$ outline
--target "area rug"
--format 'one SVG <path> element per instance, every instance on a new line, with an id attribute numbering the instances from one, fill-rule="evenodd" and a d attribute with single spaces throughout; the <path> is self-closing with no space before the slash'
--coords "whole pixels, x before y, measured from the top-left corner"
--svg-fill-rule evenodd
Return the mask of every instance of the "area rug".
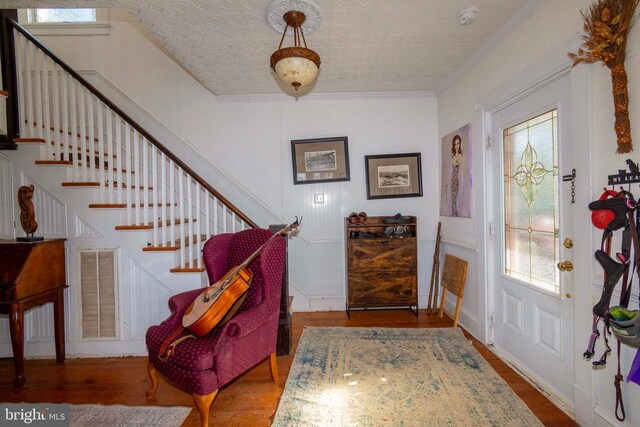
<path id="1" fill-rule="evenodd" d="M 172 407 L 144 406 L 104 405 L 69 405 L 70 413 L 70 427 L 103 426 L 107 427 L 152 426 L 172 427 L 181 426 L 184 421 L 189 414 L 192 408 L 177 406 Z"/>
<path id="2" fill-rule="evenodd" d="M 304 329 L 286 385 L 274 418 L 273 426 L 536 426 L 543 425 L 476 350 L 459 328 L 417 329 L 367 328 L 325 328 L 309 327 Z"/>

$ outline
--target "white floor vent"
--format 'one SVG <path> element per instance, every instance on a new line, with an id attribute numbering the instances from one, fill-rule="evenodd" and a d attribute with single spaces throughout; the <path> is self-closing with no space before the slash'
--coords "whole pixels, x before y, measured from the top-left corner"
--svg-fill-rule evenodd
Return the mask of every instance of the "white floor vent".
<path id="1" fill-rule="evenodd" d="M 116 255 L 116 250 L 81 250 L 80 256 L 81 302 L 81 326 L 83 339 L 111 339 L 118 338 L 117 318 Z"/>

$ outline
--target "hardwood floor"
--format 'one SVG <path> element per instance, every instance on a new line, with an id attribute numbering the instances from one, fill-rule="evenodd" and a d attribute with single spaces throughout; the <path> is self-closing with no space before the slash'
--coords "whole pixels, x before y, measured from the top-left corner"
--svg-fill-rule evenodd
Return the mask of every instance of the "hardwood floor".
<path id="1" fill-rule="evenodd" d="M 147 400 L 144 393 L 150 384 L 146 368 L 146 357 L 126 357 L 125 358 L 67 359 L 63 365 L 57 365 L 54 359 L 26 360 L 26 387 L 21 390 L 13 390 L 13 364 L 11 359 L 0 359 L 0 400 L 7 402 L 98 403 L 102 404 L 151 405 L 171 406 L 176 405 L 195 407 L 191 396 L 178 390 L 160 377 L 156 398 Z M 210 420 L 212 426 L 269 426 L 287 378 L 297 344 L 304 326 L 413 327 L 423 328 L 452 326 L 452 319 L 440 319 L 423 311 L 416 317 L 408 310 L 378 310 L 374 311 L 352 311 L 350 320 L 344 312 L 295 313 L 293 317 L 293 329 L 294 347 L 290 357 L 278 357 L 280 379 L 278 383 L 271 382 L 267 360 L 221 390 L 213 404 Z M 475 347 L 531 409 L 546 426 L 576 426 L 574 422 L 528 383 L 479 342 L 473 340 Z M 199 415 L 194 408 L 183 426 L 199 426 Z"/>

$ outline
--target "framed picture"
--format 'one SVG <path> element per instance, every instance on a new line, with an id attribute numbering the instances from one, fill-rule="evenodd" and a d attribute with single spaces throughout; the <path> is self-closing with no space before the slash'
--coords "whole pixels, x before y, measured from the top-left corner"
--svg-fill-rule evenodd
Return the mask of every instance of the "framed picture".
<path id="1" fill-rule="evenodd" d="M 404 154 L 371 155 L 365 156 L 367 195 L 367 199 L 376 199 L 406 197 L 418 197 L 423 195 L 421 176 L 421 157 L 420 153 L 408 153 Z"/>
<path id="2" fill-rule="evenodd" d="M 471 125 L 467 124 L 442 138 L 441 159 L 441 192 L 440 215 L 445 216 L 471 218 L 471 212 L 472 181 L 471 174 Z"/>
<path id="3" fill-rule="evenodd" d="M 323 182 L 346 181 L 350 180 L 348 145 L 348 137 L 335 137 L 331 138 L 296 140 L 291 141 L 293 173 L 293 180 L 295 185 Z"/>

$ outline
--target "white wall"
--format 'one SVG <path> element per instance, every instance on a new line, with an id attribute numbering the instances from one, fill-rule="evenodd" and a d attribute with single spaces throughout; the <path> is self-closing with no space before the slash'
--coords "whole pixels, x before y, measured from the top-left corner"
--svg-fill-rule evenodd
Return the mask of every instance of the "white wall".
<path id="1" fill-rule="evenodd" d="M 40 36 L 41 40 L 75 69 L 96 71 L 177 138 L 166 143 L 216 187 L 219 175 L 229 177 L 236 185 L 221 189 L 222 193 L 263 227 L 274 221 L 290 222 L 294 216 L 304 216 L 302 231 L 291 243 L 290 276 L 294 310 L 345 309 L 343 218 L 353 211 L 365 211 L 370 215 L 392 215 L 398 212 L 419 217 L 419 301 L 424 306 L 426 302 L 438 213 L 437 101 L 433 93 L 325 96 L 309 96 L 296 100 L 288 96 L 226 98 L 220 102 L 163 52 L 127 14 L 110 10 L 110 34 L 106 36 Z M 293 186 L 290 140 L 327 137 L 348 136 L 352 179 L 347 182 Z M 364 155 L 421 151 L 424 197 L 366 201 Z M 314 193 L 325 194 L 325 205 L 313 205 L 312 200 Z M 137 113 L 132 115 L 143 124 L 155 121 Z M 208 163 L 197 163 L 197 156 L 204 158 Z M 185 143 L 192 151 L 183 149 Z"/>
<path id="2" fill-rule="evenodd" d="M 615 155 L 616 144 L 613 129 L 613 108 L 609 70 L 598 64 L 574 70 L 587 76 L 582 85 L 579 78 L 574 78 L 575 88 L 588 102 L 587 108 L 591 120 L 573 124 L 584 138 L 581 142 L 584 152 L 577 155 L 587 160 L 588 170 L 578 172 L 577 185 L 583 195 L 576 206 L 586 219 L 586 226 L 576 229 L 575 234 L 591 235 L 586 244 L 591 248 L 578 248 L 585 256 L 574 259 L 575 267 L 586 280 L 574 285 L 575 329 L 575 393 L 577 421 L 583 425 L 615 425 L 613 376 L 616 367 L 615 356 L 610 357 L 606 370 L 592 371 L 590 363 L 581 359 L 590 331 L 591 307 L 599 298 L 599 290 L 602 286 L 602 270 L 594 263 L 593 253 L 600 245 L 600 235 L 589 225 L 587 203 L 596 198 L 607 181 L 606 176 L 624 167 L 624 159 L 631 158 L 637 162 L 640 139 L 637 122 L 640 117 L 640 28 L 636 26 L 631 33 L 627 63 L 631 101 L 632 134 L 636 142 L 636 150 L 630 155 Z M 571 0 L 555 1 L 544 1 L 522 22 L 469 69 L 463 76 L 440 95 L 438 116 L 440 137 L 468 123 L 475 124 L 474 141 L 479 149 L 474 152 L 474 177 L 484 175 L 483 151 L 485 130 L 479 121 L 476 109 L 483 98 L 520 79 L 545 58 L 557 52 L 565 52 L 575 47 L 582 28 L 582 19 L 579 12 L 592 2 L 585 0 Z M 482 220 L 482 212 L 475 210 L 479 214 L 472 219 L 443 218 L 443 240 L 456 242 L 460 247 L 471 247 L 482 254 L 487 226 Z M 623 425 L 640 425 L 640 411 L 635 404 L 640 397 L 640 388 L 634 383 L 624 383 L 623 388 L 628 420 Z M 484 199 L 485 189 L 474 180 L 474 200 L 482 205 L 493 203 Z M 626 376 L 636 350 L 624 348 L 622 372 Z M 487 289 L 486 277 L 480 275 L 480 288 Z M 598 343 L 597 355 L 602 351 L 602 338 Z M 632 307 L 637 307 L 637 298 L 633 297 Z M 637 283 L 634 292 L 637 296 Z"/>

